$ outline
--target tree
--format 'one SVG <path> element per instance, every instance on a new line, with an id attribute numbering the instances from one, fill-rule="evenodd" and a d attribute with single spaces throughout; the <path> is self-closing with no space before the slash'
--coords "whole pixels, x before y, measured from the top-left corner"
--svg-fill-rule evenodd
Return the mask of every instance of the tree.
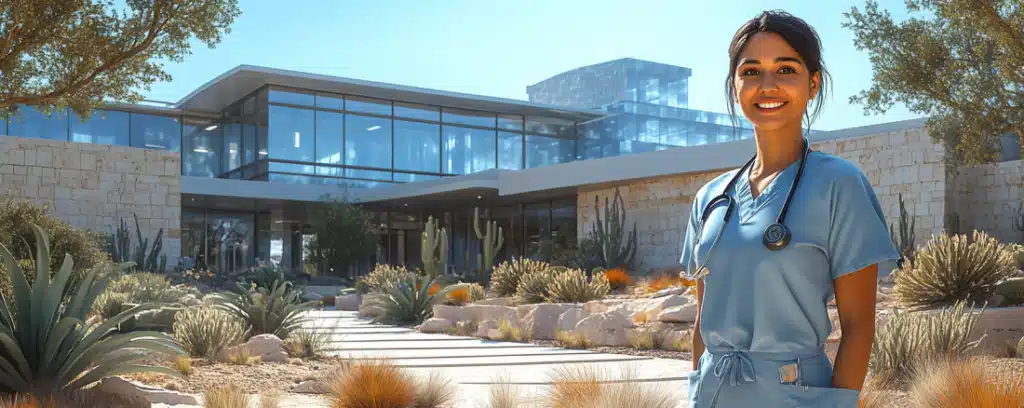
<path id="1" fill-rule="evenodd" d="M 885 113 L 896 101 L 905 104 L 912 112 L 928 115 L 928 131 L 937 143 L 945 143 L 951 154 L 948 159 L 953 165 L 985 163 L 995 159 L 999 137 L 1013 133 L 1024 139 L 1024 9 L 1019 0 L 906 0 L 908 12 L 923 12 L 928 18 L 912 17 L 900 23 L 894 21 L 888 11 L 880 11 L 875 1 L 868 0 L 863 12 L 855 7 L 844 15 L 848 20 L 842 24 L 854 32 L 856 48 L 869 51 L 874 72 L 872 88 L 850 98 L 850 102 L 863 104 L 866 112 Z"/>
<path id="2" fill-rule="evenodd" d="M 115 7 L 112 0 L 0 0 L 0 116 L 16 112 L 18 105 L 34 105 L 44 112 L 69 107 L 81 117 L 88 117 L 94 107 L 105 101 L 136 103 L 144 98 L 139 89 L 147 90 L 153 82 L 171 80 L 171 76 L 163 70 L 161 61 L 182 62 L 190 52 L 193 37 L 211 48 L 220 42 L 223 34 L 230 32 L 230 26 L 240 13 L 236 0 L 124 0 L 125 8 Z"/>
<path id="3" fill-rule="evenodd" d="M 377 238 L 374 214 L 354 204 L 341 200 L 331 202 L 314 204 L 311 215 L 311 221 L 313 236 L 308 242 L 306 247 L 311 261 L 317 265 L 322 272 L 328 272 L 332 269 L 338 273 L 345 273 L 349 266 L 375 253 L 377 248 Z"/>

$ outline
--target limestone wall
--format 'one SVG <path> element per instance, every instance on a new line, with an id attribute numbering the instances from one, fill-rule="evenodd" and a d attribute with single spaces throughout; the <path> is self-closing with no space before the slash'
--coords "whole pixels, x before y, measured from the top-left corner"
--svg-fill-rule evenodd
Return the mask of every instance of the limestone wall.
<path id="1" fill-rule="evenodd" d="M 961 218 L 963 233 L 977 229 L 985 231 L 1001 241 L 1024 242 L 1024 232 L 1014 230 L 1015 217 L 1024 217 L 1022 205 L 1024 205 L 1024 161 L 1019 160 L 983 165 L 961 169 L 955 180 L 956 189 L 954 211 Z"/>
<path id="2" fill-rule="evenodd" d="M 924 128 L 913 128 L 890 132 L 838 140 L 830 140 L 813 143 L 814 149 L 848 159 L 861 168 L 874 186 L 889 223 L 898 227 L 899 217 L 899 198 L 901 193 L 908 211 L 915 220 L 916 243 L 921 245 L 928 237 L 943 230 L 947 213 L 946 194 L 948 187 L 942 162 L 944 151 L 941 146 L 933 145 Z M 681 245 L 695 192 L 709 180 L 722 172 L 718 171 L 709 173 L 678 175 L 619 186 L 626 205 L 628 223 L 637 222 L 638 236 L 638 267 L 640 272 L 677 266 L 681 250 Z M 578 226 L 580 237 L 590 233 L 594 217 L 594 198 L 598 197 L 603 205 L 605 197 L 613 197 L 615 188 L 605 188 L 600 190 L 579 192 L 578 197 Z"/>
<path id="3" fill-rule="evenodd" d="M 180 254 L 180 154 L 164 151 L 30 138 L 0 137 L 0 194 L 27 199 L 48 206 L 54 215 L 75 227 L 111 234 L 122 218 L 126 221 L 135 242 L 135 227 L 133 213 L 138 216 L 143 235 L 152 241 L 159 229 L 164 228 L 163 252 L 168 255 L 168 266 L 176 265 Z"/>

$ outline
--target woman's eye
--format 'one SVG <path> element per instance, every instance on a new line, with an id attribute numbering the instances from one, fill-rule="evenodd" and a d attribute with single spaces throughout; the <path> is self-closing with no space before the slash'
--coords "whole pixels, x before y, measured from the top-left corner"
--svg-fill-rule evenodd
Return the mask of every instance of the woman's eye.
<path id="1" fill-rule="evenodd" d="M 794 69 L 790 67 L 782 67 L 779 71 L 780 73 L 787 74 L 795 73 L 796 72 L 795 69 Z"/>
<path id="2" fill-rule="evenodd" d="M 742 71 L 741 75 L 746 76 L 751 75 L 755 75 L 759 72 L 755 69 L 751 68 Z"/>

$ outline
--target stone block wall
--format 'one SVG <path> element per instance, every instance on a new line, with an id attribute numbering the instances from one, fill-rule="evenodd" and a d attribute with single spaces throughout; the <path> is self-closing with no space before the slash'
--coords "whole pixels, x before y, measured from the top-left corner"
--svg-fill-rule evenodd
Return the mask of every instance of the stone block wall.
<path id="1" fill-rule="evenodd" d="M 160 228 L 164 228 L 163 253 L 168 255 L 168 266 L 176 265 L 180 256 L 181 197 L 180 192 L 180 154 L 147 149 L 13 137 L 0 137 L 0 195 L 30 200 L 50 208 L 52 214 L 75 227 L 103 233 L 113 233 L 121 219 L 125 220 L 132 235 L 132 244 L 136 245 L 133 213 L 137 215 L 143 236 L 153 240 Z"/>
<path id="2" fill-rule="evenodd" d="M 947 184 L 943 163 L 944 149 L 932 143 L 924 128 L 914 128 L 853 138 L 816 142 L 811 145 L 816 150 L 846 158 L 861 168 L 872 183 L 883 207 L 887 221 L 898 228 L 899 218 L 899 198 L 901 194 L 908 212 L 915 220 L 916 244 L 921 245 L 929 237 L 942 231 L 947 217 L 946 192 L 951 189 Z M 693 196 L 701 186 L 724 171 L 705 173 L 676 175 L 619 186 L 626 208 L 627 223 L 637 222 L 638 238 L 637 267 L 641 273 L 655 269 L 677 267 L 686 225 L 692 206 Z M 577 229 L 581 237 L 590 233 L 594 217 L 594 198 L 598 196 L 603 209 L 604 197 L 614 197 L 615 187 L 578 193 Z"/>
<path id="3" fill-rule="evenodd" d="M 1015 230 L 1013 224 L 1018 221 L 1016 217 L 1024 217 L 1024 173 L 1024 161 L 1017 160 L 963 168 L 955 178 L 956 193 L 952 211 L 956 213 L 961 220 L 961 232 L 967 233 L 975 229 L 986 231 L 994 237 L 1005 242 L 1024 242 L 1024 232 Z"/>

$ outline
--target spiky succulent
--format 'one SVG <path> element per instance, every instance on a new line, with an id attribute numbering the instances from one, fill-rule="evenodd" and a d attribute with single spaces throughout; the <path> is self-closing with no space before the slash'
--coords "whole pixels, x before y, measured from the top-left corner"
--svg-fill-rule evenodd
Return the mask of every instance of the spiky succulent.
<path id="1" fill-rule="evenodd" d="M 552 282 L 557 269 L 551 268 L 541 272 L 533 272 L 525 274 L 520 280 L 515 297 L 516 304 L 532 304 L 545 302 L 549 294 L 549 288 Z"/>
<path id="2" fill-rule="evenodd" d="M 596 274 L 588 281 L 586 274 L 582 269 L 572 268 L 568 268 L 556 273 L 553 277 L 548 289 L 548 301 L 555 303 L 582 303 L 600 299 L 609 294 L 610 290 L 610 285 L 607 278 L 604 274 Z"/>
<path id="3" fill-rule="evenodd" d="M 522 277 L 529 273 L 546 271 L 550 266 L 548 263 L 527 258 L 516 258 L 512 260 L 503 262 L 496 266 L 492 275 L 490 285 L 490 291 L 492 296 L 497 297 L 509 297 L 515 295 Z"/>
<path id="4" fill-rule="evenodd" d="M 91 268 L 71 294 L 68 303 L 61 304 L 72 274 L 74 261 L 70 255 L 65 255 L 63 262 L 51 280 L 50 244 L 46 232 L 35 224 L 31 224 L 35 237 L 36 278 L 31 287 L 17 260 L 4 245 L 0 244 L 0 256 L 10 276 L 17 313 L 13 314 L 6 298 L 0 300 L 0 386 L 7 393 L 29 393 L 46 396 L 75 390 L 91 385 L 108 376 L 138 372 L 152 372 L 180 378 L 180 374 L 170 368 L 138 364 L 151 357 L 141 353 L 132 353 L 116 356 L 107 356 L 113 351 L 125 349 L 137 349 L 166 354 L 180 354 L 184 352 L 173 339 L 164 333 L 143 331 L 118 333 L 118 326 L 136 314 L 156 309 L 157 305 L 141 304 L 118 314 L 100 323 L 85 323 L 95 300 L 107 284 L 106 278 L 97 279 L 99 268 Z"/>
<path id="5" fill-rule="evenodd" d="M 421 323 L 433 315 L 433 305 L 442 303 L 452 291 L 467 287 L 467 284 L 456 284 L 441 288 L 436 278 L 418 275 L 412 275 L 388 284 L 379 292 L 368 295 L 363 307 L 369 309 L 368 314 L 374 316 L 379 320 L 392 323 L 409 324 L 417 324 Z"/>
<path id="6" fill-rule="evenodd" d="M 290 282 L 275 281 L 269 289 L 253 286 L 249 289 L 238 283 L 236 292 L 224 292 L 215 294 L 208 297 L 213 306 L 236 316 L 246 323 L 250 327 L 249 337 L 261 334 L 273 334 L 282 339 L 286 339 L 290 333 L 312 319 L 306 312 L 313 309 L 315 302 L 300 302 L 300 291 L 292 290 Z"/>

